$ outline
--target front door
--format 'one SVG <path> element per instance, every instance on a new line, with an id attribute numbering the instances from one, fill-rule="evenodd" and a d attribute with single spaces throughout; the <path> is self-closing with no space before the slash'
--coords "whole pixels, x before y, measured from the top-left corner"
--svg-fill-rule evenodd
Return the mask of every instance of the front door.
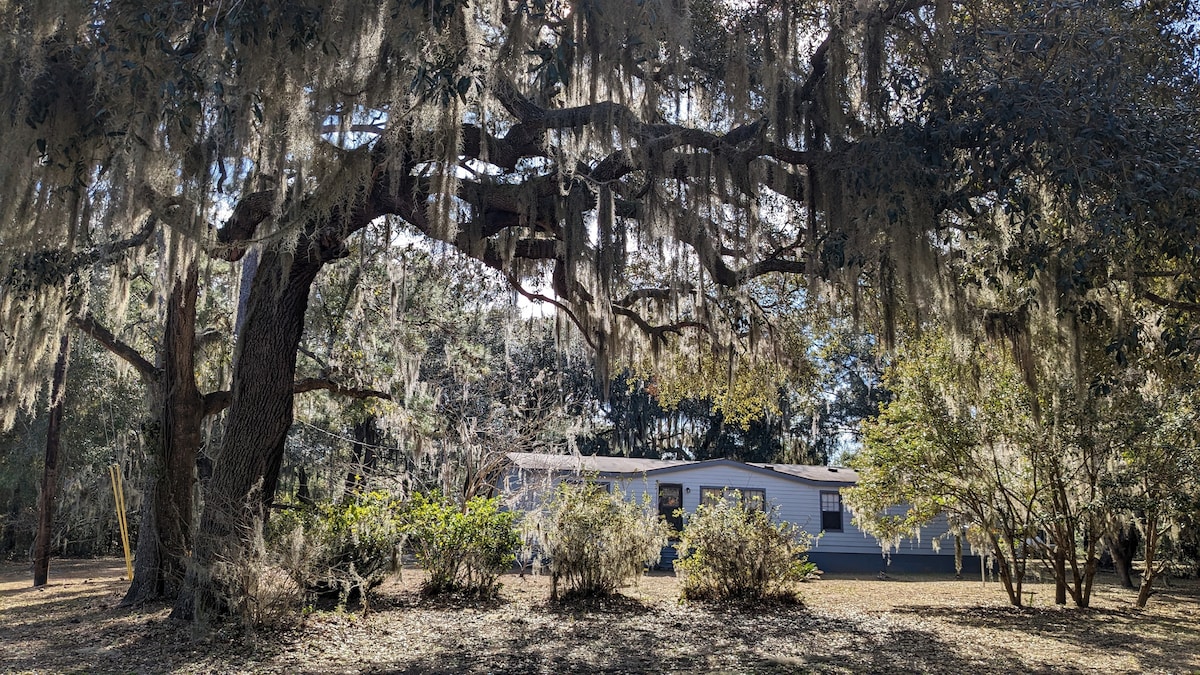
<path id="1" fill-rule="evenodd" d="M 658 487 L 658 513 L 674 530 L 681 531 L 683 527 L 682 508 L 682 486 L 678 484 L 664 484 L 660 483 Z"/>

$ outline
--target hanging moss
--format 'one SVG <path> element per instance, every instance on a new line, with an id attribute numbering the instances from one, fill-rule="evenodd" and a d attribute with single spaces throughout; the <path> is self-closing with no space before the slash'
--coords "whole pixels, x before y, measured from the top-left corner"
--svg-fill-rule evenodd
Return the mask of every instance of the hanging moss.
<path id="1" fill-rule="evenodd" d="M 556 299 L 597 354 L 599 370 L 701 340 L 715 352 L 751 354 L 781 337 L 768 313 L 742 315 L 753 280 L 777 274 L 804 275 L 812 294 L 843 302 L 888 337 L 904 322 L 918 327 L 934 315 L 978 322 L 1001 285 L 1031 288 L 1041 299 L 1032 309 L 1071 311 L 1110 280 L 1188 309 L 1194 283 L 1186 274 L 1143 289 L 1134 266 L 1197 268 L 1185 233 L 1196 212 L 1195 87 L 1185 9 L 1041 4 L 1036 11 L 981 3 L 762 2 L 432 0 L 420 3 L 368 3 L 357 0 L 267 0 L 221 3 L 55 1 L 0 4 L 0 129 L 0 279 L 50 251 L 69 256 L 133 237 L 150 215 L 164 229 L 159 286 L 198 255 L 236 258 L 249 247 L 275 247 L 294 257 L 318 247 L 331 260 L 350 251 L 345 239 L 372 218 L 391 215 L 523 283 L 552 275 Z M 64 274 L 46 270 L 36 293 L 3 290 L 2 408 L 28 404 L 47 367 L 46 348 L 77 309 Z M 1031 281 L 1028 268 L 1059 258 L 1060 279 Z M 128 295 L 118 282 L 108 302 L 120 306 Z"/>

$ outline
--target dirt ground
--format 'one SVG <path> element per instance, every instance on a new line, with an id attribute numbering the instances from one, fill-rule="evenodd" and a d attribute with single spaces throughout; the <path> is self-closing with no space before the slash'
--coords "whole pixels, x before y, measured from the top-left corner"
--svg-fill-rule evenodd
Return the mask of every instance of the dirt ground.
<path id="1" fill-rule="evenodd" d="M 1035 584 L 1032 608 L 1008 608 L 999 584 L 930 576 L 879 579 L 830 576 L 804 586 L 805 605 L 760 608 L 678 603 L 676 578 L 667 574 L 650 576 L 615 600 L 578 606 L 551 604 L 545 578 L 508 576 L 500 600 L 482 603 L 459 600 L 427 601 L 416 593 L 421 573 L 408 570 L 378 591 L 369 611 L 313 611 L 290 628 L 238 635 L 220 633 L 196 635 L 190 626 L 169 620 L 165 605 L 133 610 L 115 608 L 125 588 L 123 562 L 111 560 L 54 561 L 49 588 L 33 589 L 27 564 L 0 563 L 0 672 L 360 673 L 758 672 L 885 673 L 908 672 L 1105 672 L 1200 672 L 1200 582 L 1178 581 L 1156 593 L 1145 612 L 1132 608 L 1133 593 L 1112 586 L 1110 578 L 1101 578 L 1091 610 L 1053 608 L 1052 588 Z"/>

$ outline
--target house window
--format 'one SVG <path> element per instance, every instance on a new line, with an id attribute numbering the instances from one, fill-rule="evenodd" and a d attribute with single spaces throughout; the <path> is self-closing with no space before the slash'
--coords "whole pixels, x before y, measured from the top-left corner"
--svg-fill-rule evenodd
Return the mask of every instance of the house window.
<path id="1" fill-rule="evenodd" d="M 669 524 L 674 530 L 679 531 L 683 530 L 682 503 L 683 492 L 681 484 L 658 484 L 658 508 L 659 516 Z"/>
<path id="2" fill-rule="evenodd" d="M 842 503 L 840 493 L 836 492 L 821 492 L 820 497 L 822 530 L 827 531 L 843 531 L 843 524 Z"/>
<path id="3" fill-rule="evenodd" d="M 741 490 L 743 502 L 746 508 L 757 511 L 764 511 L 766 503 L 765 489 L 747 488 Z"/>
<path id="4" fill-rule="evenodd" d="M 701 503 L 711 505 L 717 503 L 723 498 L 732 501 L 736 500 L 740 494 L 741 502 L 746 508 L 757 511 L 764 511 L 766 503 L 765 489 L 757 488 L 743 488 L 737 489 L 709 487 L 701 487 Z"/>
<path id="5" fill-rule="evenodd" d="M 591 486 L 600 491 L 608 493 L 612 493 L 612 483 L 609 481 L 602 481 L 587 479 L 580 479 L 571 478 L 563 480 L 564 483 L 574 486 Z"/>

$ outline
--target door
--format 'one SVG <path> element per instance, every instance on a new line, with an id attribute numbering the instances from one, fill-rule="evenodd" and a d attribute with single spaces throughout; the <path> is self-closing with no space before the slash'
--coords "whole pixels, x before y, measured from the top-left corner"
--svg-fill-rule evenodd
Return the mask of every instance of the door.
<path id="1" fill-rule="evenodd" d="M 658 487 L 658 513 L 674 530 L 681 531 L 683 527 L 682 508 L 682 486 L 678 484 L 664 484 L 660 483 Z"/>

